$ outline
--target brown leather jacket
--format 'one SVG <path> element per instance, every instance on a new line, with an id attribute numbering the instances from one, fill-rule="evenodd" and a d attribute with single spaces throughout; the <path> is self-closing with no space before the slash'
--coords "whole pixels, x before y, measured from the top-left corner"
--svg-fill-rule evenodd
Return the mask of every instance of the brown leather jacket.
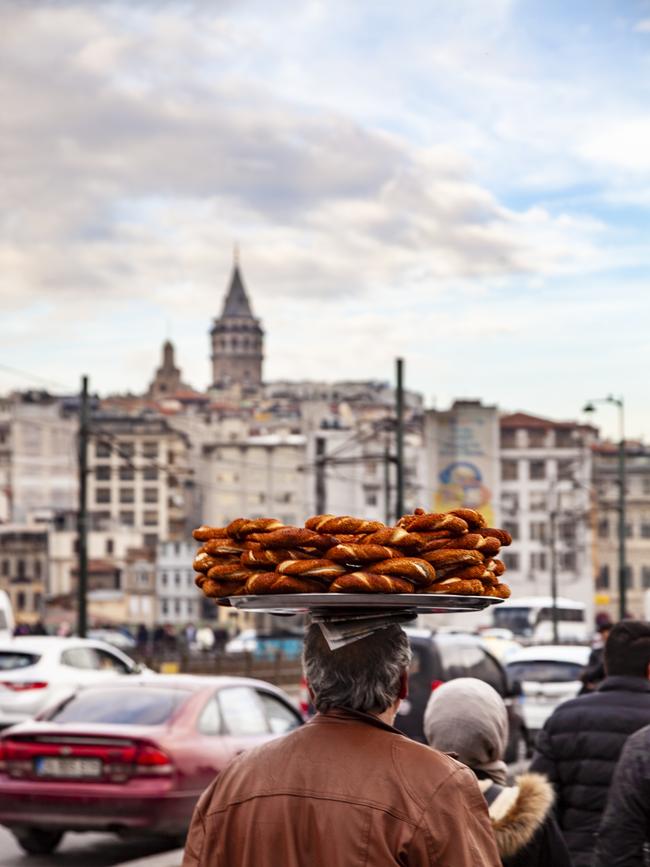
<path id="1" fill-rule="evenodd" d="M 196 808 L 188 836 L 183 867 L 401 867 L 501 867 L 485 801 L 472 772 L 449 757 L 413 741 L 372 716 L 343 710 L 320 714 L 298 730 L 237 757 L 204 793 Z"/>

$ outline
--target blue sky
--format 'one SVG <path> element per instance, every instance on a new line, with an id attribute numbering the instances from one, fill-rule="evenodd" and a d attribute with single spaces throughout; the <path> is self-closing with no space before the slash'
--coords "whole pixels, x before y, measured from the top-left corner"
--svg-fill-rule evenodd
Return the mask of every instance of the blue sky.
<path id="1" fill-rule="evenodd" d="M 0 247 L 0 363 L 74 387 L 84 372 L 101 392 L 145 388 L 158 361 L 161 341 L 171 334 L 186 379 L 199 388 L 209 384 L 208 331 L 226 288 L 235 240 L 240 243 L 244 279 L 267 332 L 266 378 L 390 378 L 396 354 L 406 358 L 408 383 L 441 408 L 457 397 L 479 397 L 504 408 L 574 419 L 587 398 L 623 393 L 629 435 L 650 437 L 650 406 L 647 399 L 650 247 L 647 242 L 650 188 L 650 2 L 533 2 L 529 0 L 405 0 L 401 3 L 334 0 L 140 3 L 3 1 L 0 6 L 5 41 L 3 99 L 8 127 L 4 163 L 7 181 Z M 0 393 L 30 381 L 0 368 Z M 615 434 L 615 413 L 604 407 L 597 419 L 607 434 Z"/>

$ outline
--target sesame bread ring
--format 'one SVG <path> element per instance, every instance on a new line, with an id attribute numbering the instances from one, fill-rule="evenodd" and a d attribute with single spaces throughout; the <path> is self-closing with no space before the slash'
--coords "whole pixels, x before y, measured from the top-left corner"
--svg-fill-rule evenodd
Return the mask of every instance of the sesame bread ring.
<path id="1" fill-rule="evenodd" d="M 217 528 L 204 525 L 192 531 L 192 537 L 198 541 L 205 541 L 216 538 L 227 536 L 226 528 Z"/>
<path id="2" fill-rule="evenodd" d="M 476 530 L 478 532 L 483 536 L 497 538 L 503 546 L 508 546 L 512 544 L 512 536 L 508 531 L 498 528 L 490 528 L 484 527 Z"/>
<path id="3" fill-rule="evenodd" d="M 212 567 L 207 574 L 209 578 L 219 581 L 223 580 L 228 582 L 235 581 L 241 582 L 246 581 L 250 574 L 251 570 L 243 567 L 239 561 L 235 561 L 234 563 L 220 564 Z"/>
<path id="4" fill-rule="evenodd" d="M 491 587 L 486 590 L 486 595 L 498 598 L 506 599 L 511 596 L 511 592 L 510 588 L 506 583 L 500 583 L 496 585 Z"/>
<path id="5" fill-rule="evenodd" d="M 330 585 L 329 592 L 370 593 L 412 593 L 414 589 L 412 583 L 402 578 L 359 571 L 340 576 Z"/>
<path id="6" fill-rule="evenodd" d="M 283 575 L 273 572 L 258 572 L 251 575 L 245 584 L 242 595 L 254 595 L 300 593 L 318 593 L 323 592 L 323 585 L 310 579 Z"/>
<path id="7" fill-rule="evenodd" d="M 399 556 L 400 552 L 385 546 L 365 544 L 341 544 L 333 547 L 328 550 L 325 555 L 326 558 L 340 563 L 355 564 L 359 564 L 370 563 L 393 558 Z"/>
<path id="8" fill-rule="evenodd" d="M 238 581 L 232 581 L 224 580 L 220 581 L 206 577 L 206 579 L 202 585 L 201 589 L 205 596 L 209 598 L 219 598 L 234 595 L 243 595 L 244 582 Z"/>
<path id="9" fill-rule="evenodd" d="M 446 578 L 441 581 L 437 581 L 422 592 L 429 593 L 451 594 L 464 595 L 471 595 L 478 596 L 485 595 L 485 590 L 481 581 L 476 579 L 472 580 L 466 580 L 454 578 Z"/>
<path id="10" fill-rule="evenodd" d="M 490 576 L 491 573 L 487 572 L 483 564 L 478 564 L 474 565 L 468 564 L 455 564 L 457 565 L 448 571 L 438 569 L 438 580 L 453 578 L 463 580 L 472 580 L 477 579 L 484 580 L 484 576 Z"/>
<path id="11" fill-rule="evenodd" d="M 220 560 L 211 556 L 207 553 L 201 550 L 195 557 L 193 561 L 193 569 L 198 572 L 208 572 L 210 568 L 220 562 Z"/>
<path id="12" fill-rule="evenodd" d="M 443 569 L 457 564 L 468 563 L 483 563 L 483 558 L 480 551 L 459 549 L 442 549 L 435 551 L 422 553 L 421 557 L 430 563 L 437 569 Z"/>
<path id="13" fill-rule="evenodd" d="M 385 545 L 402 549 L 411 549 L 418 548 L 421 542 L 418 536 L 410 533 L 404 529 L 399 527 L 389 527 L 375 532 L 368 535 L 363 538 L 363 543 L 368 544 L 372 544 Z M 344 541 L 339 535 L 339 541 Z"/>
<path id="14" fill-rule="evenodd" d="M 336 538 L 339 543 L 347 544 L 348 543 L 363 543 L 368 539 L 367 535 L 362 533 L 350 534 L 341 534 L 337 533 Z"/>
<path id="15" fill-rule="evenodd" d="M 370 521 L 350 516 L 319 515 L 309 518 L 305 523 L 305 528 L 323 533 L 339 534 L 372 533 L 385 528 L 385 525 L 377 521 Z"/>
<path id="16" fill-rule="evenodd" d="M 241 556 L 241 565 L 258 569 L 266 568 L 275 569 L 276 565 L 288 560 L 300 560 L 311 559 L 308 553 L 295 549 L 265 549 L 258 543 L 252 543 L 254 546 L 243 552 Z"/>
<path id="17" fill-rule="evenodd" d="M 409 580 L 419 587 L 429 586 L 436 578 L 436 572 L 433 566 L 423 559 L 398 557 L 372 564 L 364 569 L 369 573 L 401 577 Z"/>
<path id="18" fill-rule="evenodd" d="M 252 542 L 258 542 L 268 549 L 302 547 L 311 547 L 321 550 L 325 550 L 337 544 L 338 540 L 334 537 L 329 535 L 322 535 L 309 529 L 286 527 L 269 533 L 258 533 L 252 534 L 247 538 Z"/>
<path id="19" fill-rule="evenodd" d="M 446 513 L 427 513 L 427 514 L 411 516 L 408 521 L 400 525 L 410 532 L 444 530 L 453 533 L 461 534 L 468 530 L 468 525 L 463 519 Z"/>
<path id="20" fill-rule="evenodd" d="M 309 560 L 288 560 L 281 563 L 277 566 L 276 572 L 281 574 L 293 576 L 302 576 L 328 583 L 346 572 L 346 568 L 342 565 L 327 559 L 311 559 Z"/>
<path id="21" fill-rule="evenodd" d="M 484 556 L 492 556 L 498 552 L 501 546 L 499 540 L 493 537 L 485 537 L 477 533 L 468 533 L 461 536 L 458 536 L 447 539 L 437 539 L 426 543 L 421 549 L 424 553 L 445 548 L 464 549 L 470 550 L 473 549 L 479 550 Z"/>
<path id="22" fill-rule="evenodd" d="M 252 533 L 257 533 L 270 532 L 284 527 L 285 525 L 280 521 L 276 519 L 259 519 L 249 520 L 240 518 L 231 522 L 226 529 L 228 535 L 234 538 L 240 539 Z"/>
<path id="23" fill-rule="evenodd" d="M 414 516 L 418 516 L 426 514 L 426 510 L 422 508 L 416 508 L 412 514 L 408 514 L 403 516 L 396 522 L 396 526 L 406 528 L 409 522 Z"/>
<path id="24" fill-rule="evenodd" d="M 485 569 L 481 577 L 482 584 L 487 587 L 495 586 L 500 583 L 499 578 L 495 573 Z"/>
<path id="25" fill-rule="evenodd" d="M 506 570 L 505 564 L 501 560 L 497 559 L 493 559 L 486 562 L 486 569 L 491 572 L 498 576 L 502 575 Z"/>
<path id="26" fill-rule="evenodd" d="M 485 528 L 487 523 L 482 515 L 476 510 L 469 508 L 457 508 L 449 511 L 449 513 L 466 521 L 470 530 L 474 528 Z"/>
<path id="27" fill-rule="evenodd" d="M 236 556 L 240 556 L 244 549 L 241 543 L 228 537 L 217 538 L 207 541 L 202 548 L 209 554 L 214 557 L 222 557 L 226 556 L 231 557 Z"/>

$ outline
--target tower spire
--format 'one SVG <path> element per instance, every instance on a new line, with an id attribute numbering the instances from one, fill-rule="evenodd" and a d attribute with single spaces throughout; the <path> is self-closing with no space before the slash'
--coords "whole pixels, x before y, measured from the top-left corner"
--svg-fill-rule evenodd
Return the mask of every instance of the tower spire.
<path id="1" fill-rule="evenodd" d="M 233 261 L 234 267 L 238 267 L 240 262 L 240 248 L 239 243 L 237 240 L 234 244 L 233 255 Z"/>

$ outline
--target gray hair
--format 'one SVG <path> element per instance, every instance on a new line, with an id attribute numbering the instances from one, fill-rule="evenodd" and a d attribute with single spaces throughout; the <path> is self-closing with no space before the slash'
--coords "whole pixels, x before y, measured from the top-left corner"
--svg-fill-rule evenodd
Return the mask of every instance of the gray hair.
<path id="1" fill-rule="evenodd" d="M 390 707 L 399 697 L 400 676 L 410 668 L 411 652 L 406 634 L 398 625 L 392 625 L 334 651 L 330 650 L 318 624 L 311 624 L 305 634 L 303 649 L 303 667 L 306 679 L 314 695 L 314 703 L 317 710 L 321 712 L 336 708 L 344 708 L 369 713 L 381 713 Z"/>

